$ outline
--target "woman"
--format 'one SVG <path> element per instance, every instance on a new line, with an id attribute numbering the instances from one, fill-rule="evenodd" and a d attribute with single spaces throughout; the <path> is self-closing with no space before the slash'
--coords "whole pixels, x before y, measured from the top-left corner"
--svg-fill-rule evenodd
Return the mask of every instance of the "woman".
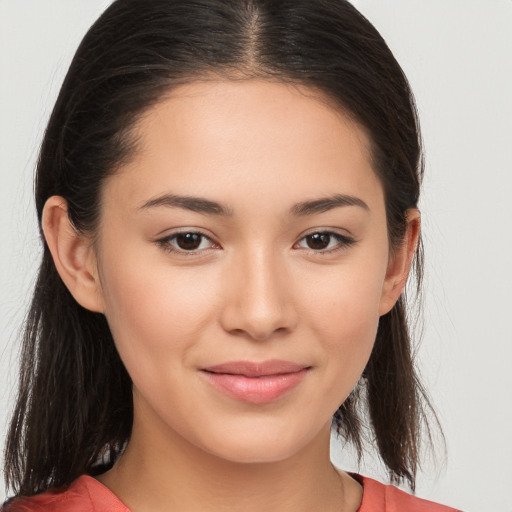
<path id="1" fill-rule="evenodd" d="M 36 203 L 44 244 L 44 254 L 26 331 L 19 396 L 6 449 L 6 476 L 17 497 L 4 507 L 7 511 L 28 510 L 334 510 L 449 510 L 358 475 L 350 475 L 333 467 L 328 456 L 331 425 L 361 453 L 365 431 L 371 428 L 377 450 L 395 483 L 406 481 L 414 488 L 426 399 L 413 369 L 403 293 L 411 265 L 421 278 L 420 214 L 417 208 L 422 171 L 419 130 L 412 95 L 402 71 L 377 31 L 346 1 L 117 0 L 92 27 L 78 49 L 50 119 L 41 150 L 36 179 Z"/>

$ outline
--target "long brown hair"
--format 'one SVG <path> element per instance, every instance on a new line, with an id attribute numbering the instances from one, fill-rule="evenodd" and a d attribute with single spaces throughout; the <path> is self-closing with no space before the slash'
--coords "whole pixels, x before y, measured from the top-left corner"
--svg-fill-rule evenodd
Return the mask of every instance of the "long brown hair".
<path id="1" fill-rule="evenodd" d="M 301 84 L 320 90 L 366 129 L 371 138 L 373 166 L 384 187 L 390 244 L 394 248 L 403 241 L 406 211 L 418 204 L 423 165 L 419 127 L 414 101 L 406 77 L 377 30 L 346 0 L 116 0 L 87 32 L 69 69 L 47 127 L 38 160 L 35 195 L 39 223 L 45 202 L 51 195 L 62 195 L 68 202 L 70 220 L 78 231 L 94 233 L 98 226 L 101 183 L 132 155 L 135 146 L 130 130 L 139 117 L 172 87 L 211 74 L 237 79 L 256 77 Z M 118 355 L 104 315 L 84 310 L 73 298 L 58 275 L 42 233 L 44 251 L 23 340 L 19 393 L 7 440 L 5 466 L 6 484 L 18 495 L 30 495 L 69 483 L 82 473 L 92 473 L 114 463 L 129 438 L 133 419 L 131 381 Z M 370 430 L 393 482 L 406 481 L 413 487 L 418 464 L 422 426 L 427 425 L 425 410 L 431 407 L 416 374 L 403 294 L 390 313 L 380 318 L 375 346 L 360 384 L 333 417 L 333 427 L 361 453 L 363 430 Z M 422 256 L 420 243 L 414 267 L 418 288 L 421 284 Z M 362 429 L 365 417 L 370 422 Z"/>

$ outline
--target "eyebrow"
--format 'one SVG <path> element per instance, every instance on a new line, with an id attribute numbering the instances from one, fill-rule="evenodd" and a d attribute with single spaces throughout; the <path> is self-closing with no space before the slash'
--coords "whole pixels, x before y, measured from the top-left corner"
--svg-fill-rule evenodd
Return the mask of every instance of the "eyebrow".
<path id="1" fill-rule="evenodd" d="M 365 210 L 370 211 L 369 206 L 361 199 L 355 196 L 340 194 L 334 194 L 336 195 L 298 203 L 291 208 L 290 212 L 296 216 L 304 216 L 326 212 L 335 208 L 350 206 L 355 206 L 363 208 Z"/>
<path id="2" fill-rule="evenodd" d="M 208 199 L 191 196 L 185 196 L 169 194 L 165 194 L 149 200 L 138 208 L 143 210 L 158 207 L 180 208 L 199 213 L 222 216 L 233 216 L 233 211 L 219 203 Z M 336 194 L 331 196 L 302 202 L 295 204 L 290 210 L 290 214 L 294 216 L 306 216 L 325 212 L 339 207 L 354 206 L 360 207 L 370 212 L 368 205 L 361 199 L 355 196 L 340 194 Z"/>
<path id="3" fill-rule="evenodd" d="M 190 196 L 184 196 L 169 194 L 165 194 L 148 201 L 143 204 L 139 209 L 150 209 L 148 208 L 163 206 L 173 208 L 180 208 L 199 213 L 223 216 L 233 216 L 233 211 L 217 202 L 202 198 Z"/>

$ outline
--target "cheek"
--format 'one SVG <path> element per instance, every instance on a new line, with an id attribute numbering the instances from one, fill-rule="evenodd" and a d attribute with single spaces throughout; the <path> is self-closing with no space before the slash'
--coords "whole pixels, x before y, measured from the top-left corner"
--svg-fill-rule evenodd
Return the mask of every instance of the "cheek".
<path id="1" fill-rule="evenodd" d="M 129 256 L 119 261 L 113 258 L 103 264 L 102 274 L 109 277 L 102 280 L 106 307 L 105 314 L 119 353 L 132 378 L 136 381 L 136 375 L 143 379 L 160 372 L 165 373 L 181 365 L 212 315 L 213 290 L 200 284 L 208 277 L 184 271 L 174 273 L 168 265 L 149 261 L 147 256 L 137 255 L 136 251 L 131 251 Z"/>
<path id="2" fill-rule="evenodd" d="M 329 317 L 325 331 L 326 354 L 331 358 L 331 365 L 337 365 L 336 372 L 341 372 L 352 388 L 351 381 L 355 384 L 366 364 L 374 344 L 379 320 L 378 309 L 378 301 L 372 297 L 373 301 L 368 298 L 374 294 L 364 294 L 364 289 L 359 288 L 357 293 L 353 289 L 351 293 L 340 292 L 338 297 L 332 302 Z"/>
<path id="3" fill-rule="evenodd" d="M 326 388 L 331 389 L 333 403 L 340 405 L 355 386 L 370 356 L 374 344 L 379 321 L 379 305 L 385 273 L 384 266 L 368 265 L 363 259 L 361 265 L 347 265 L 345 269 L 338 268 L 332 271 L 332 275 L 316 280 L 316 287 L 312 281 L 304 286 L 304 304 L 308 306 L 302 317 L 308 319 L 311 335 L 315 334 L 322 343 L 318 356 L 319 360 L 328 369 L 324 376 L 326 380 Z"/>
<path id="4" fill-rule="evenodd" d="M 307 276 L 296 276 L 296 282 L 302 282 L 301 291 L 303 304 L 305 308 L 304 314 L 316 322 L 319 329 L 327 330 L 335 337 L 343 332 L 347 334 L 363 332 L 375 325 L 379 317 L 379 308 L 384 282 L 386 269 L 384 264 L 379 262 L 385 261 L 385 257 L 365 258 L 358 254 L 352 261 L 347 260 L 346 264 L 321 269 L 318 273 Z"/>

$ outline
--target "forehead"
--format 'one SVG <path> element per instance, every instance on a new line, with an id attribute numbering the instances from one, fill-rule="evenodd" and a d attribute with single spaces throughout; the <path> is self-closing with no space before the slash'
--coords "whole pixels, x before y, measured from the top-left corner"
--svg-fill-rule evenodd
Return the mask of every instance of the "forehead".
<path id="1" fill-rule="evenodd" d="M 162 188 L 168 188 L 174 193 L 207 196 L 222 194 L 226 198 L 242 192 L 281 197 L 283 201 L 296 202 L 305 198 L 335 193 L 350 193 L 356 195 L 381 194 L 380 185 L 371 166 L 370 145 L 366 132 L 331 101 L 312 89 L 301 86 L 254 79 L 233 81 L 225 80 L 197 81 L 174 88 L 157 104 L 147 111 L 135 127 L 138 146 L 132 160 L 121 169 L 121 175 L 128 176 L 124 198 L 147 198 L 162 192 Z"/>
<path id="2" fill-rule="evenodd" d="M 361 145 L 361 149 L 369 154 L 369 138 L 363 127 L 359 124 L 332 99 L 320 91 L 297 84 L 260 79 L 220 80 L 211 79 L 196 81 L 173 88 L 161 101 L 148 110 L 136 127 L 137 133 L 147 142 L 147 136 L 158 123 L 161 128 L 178 128 L 180 132 L 173 135 L 202 137 L 203 143 L 213 139 L 214 133 L 218 138 L 217 143 L 239 134 L 246 132 L 248 143 L 263 135 L 280 135 L 274 140 L 277 145 L 287 141 L 292 144 L 301 138 L 318 144 L 320 138 L 327 143 L 340 136 Z M 223 128 L 220 133 L 216 128 Z M 284 133 L 281 128 L 288 128 Z"/>

